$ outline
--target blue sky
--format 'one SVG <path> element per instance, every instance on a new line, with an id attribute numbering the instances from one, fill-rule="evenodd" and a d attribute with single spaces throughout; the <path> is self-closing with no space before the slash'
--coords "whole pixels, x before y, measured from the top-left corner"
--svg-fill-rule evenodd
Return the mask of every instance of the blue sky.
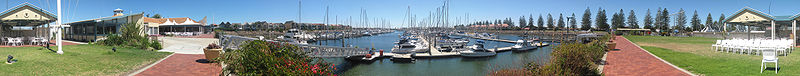
<path id="1" fill-rule="evenodd" d="M 666 8 L 673 14 L 683 7 L 688 19 L 696 9 L 702 21 L 710 12 L 716 21 L 720 14 L 728 16 L 745 7 L 750 7 L 776 16 L 787 15 L 792 15 L 800 13 L 800 8 L 792 6 L 800 2 L 796 0 L 452 0 L 450 6 L 450 19 L 463 18 L 469 12 L 471 21 L 492 20 L 496 19 L 511 18 L 516 24 L 520 16 L 534 15 L 534 16 L 552 14 L 557 18 L 559 13 L 564 13 L 565 16 L 575 13 L 579 20 L 585 9 L 589 6 L 594 20 L 598 8 L 606 9 L 610 20 L 610 15 L 617 12 L 622 8 L 627 15 L 631 9 L 636 12 L 638 19 L 643 19 L 648 8 L 654 15 L 658 7 Z M 126 10 L 126 13 L 137 13 L 144 12 L 151 15 L 156 13 L 166 17 L 189 17 L 198 20 L 205 16 L 209 17 L 210 23 L 215 24 L 221 21 L 228 21 L 233 23 L 258 21 L 281 22 L 298 19 L 298 0 L 64 0 L 62 6 L 65 22 L 70 22 L 109 16 L 113 15 L 112 10 L 118 8 Z M 348 17 L 353 17 L 353 23 L 357 23 L 360 8 L 365 8 L 370 19 L 379 18 L 386 19 L 395 25 L 403 25 L 407 7 L 410 6 L 412 13 L 416 14 L 418 18 L 424 18 L 442 4 L 442 0 L 302 0 L 302 22 L 323 23 L 326 6 L 330 8 L 330 18 L 333 24 L 337 15 L 341 24 L 346 24 Z M 31 3 L 55 14 L 56 0 L 10 0 L 5 4 L 0 4 L 4 11 L 7 6 L 12 7 L 25 2 Z"/>

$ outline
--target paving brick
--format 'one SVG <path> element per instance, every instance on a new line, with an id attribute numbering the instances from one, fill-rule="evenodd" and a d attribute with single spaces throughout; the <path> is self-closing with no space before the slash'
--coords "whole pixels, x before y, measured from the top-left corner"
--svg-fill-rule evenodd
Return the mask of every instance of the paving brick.
<path id="1" fill-rule="evenodd" d="M 623 37 L 616 36 L 616 40 L 614 40 L 617 44 L 615 49 L 621 49 L 618 51 L 611 51 L 606 54 L 608 54 L 606 59 L 608 63 L 604 67 L 603 73 L 608 76 L 648 76 L 652 75 L 661 76 L 688 76 L 689 74 L 683 72 L 678 69 L 673 67 L 668 64 L 661 61 L 655 57 L 649 54 L 642 49 L 634 45 L 634 44 Z"/>
<path id="2" fill-rule="evenodd" d="M 136 75 L 137 76 L 218 76 L 221 72 L 222 68 L 220 67 L 218 63 L 199 63 L 194 60 L 203 59 L 205 59 L 203 54 L 175 54 L 170 57 L 153 66 L 142 72 Z"/>

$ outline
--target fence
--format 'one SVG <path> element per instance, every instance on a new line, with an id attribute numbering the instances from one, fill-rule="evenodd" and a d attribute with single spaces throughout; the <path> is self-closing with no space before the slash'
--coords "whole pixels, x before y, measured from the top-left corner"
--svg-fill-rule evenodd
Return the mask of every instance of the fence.
<path id="1" fill-rule="evenodd" d="M 343 57 L 355 55 L 361 55 L 368 54 L 371 49 L 363 48 L 338 47 L 334 46 L 313 45 L 305 44 L 294 43 L 282 42 L 270 40 L 264 40 L 266 41 L 291 44 L 297 46 L 301 48 L 303 52 L 312 57 Z M 257 40 L 261 39 L 245 37 L 233 35 L 222 35 L 219 40 L 220 44 L 223 48 L 224 49 L 240 49 L 240 45 L 246 44 L 246 42 Z"/>

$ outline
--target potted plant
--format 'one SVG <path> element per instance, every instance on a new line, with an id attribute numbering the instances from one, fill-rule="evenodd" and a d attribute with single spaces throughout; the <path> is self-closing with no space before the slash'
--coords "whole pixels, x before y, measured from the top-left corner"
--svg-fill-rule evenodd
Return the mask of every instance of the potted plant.
<path id="1" fill-rule="evenodd" d="M 212 43 L 213 44 L 209 44 L 205 49 L 204 47 L 204 52 L 206 59 L 211 60 L 220 56 L 220 52 L 222 49 L 219 45 Z"/>
<path id="2" fill-rule="evenodd" d="M 609 51 L 611 51 L 615 49 L 616 44 L 617 43 L 612 40 L 608 40 L 610 41 L 606 42 L 608 52 Z"/>

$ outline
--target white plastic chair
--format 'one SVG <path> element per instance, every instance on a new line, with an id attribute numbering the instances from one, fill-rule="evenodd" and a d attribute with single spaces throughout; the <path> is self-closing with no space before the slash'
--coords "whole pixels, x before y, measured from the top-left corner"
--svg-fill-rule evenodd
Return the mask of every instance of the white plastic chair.
<path id="1" fill-rule="evenodd" d="M 777 75 L 778 67 L 779 69 L 778 62 L 777 54 L 776 50 L 767 50 L 762 52 L 763 56 L 763 58 L 761 64 L 760 73 L 763 73 L 764 69 L 766 69 L 765 63 L 775 63 L 775 72 Z"/>
<path id="2" fill-rule="evenodd" d="M 44 37 L 40 37 L 39 41 L 40 39 L 39 43 L 40 41 L 40 44 L 45 45 L 49 45 L 49 43 L 48 39 Z"/>
<path id="3" fill-rule="evenodd" d="M 17 46 L 21 44 L 22 43 L 21 39 L 23 38 L 10 38 L 11 45 L 13 46 Z"/>
<path id="4" fill-rule="evenodd" d="M 8 46 L 12 45 L 13 41 L 13 39 L 8 37 L 5 37 L 4 40 L 5 41 L 5 45 L 10 45 Z"/>
<path id="5" fill-rule="evenodd" d="M 719 53 L 719 48 L 721 48 L 723 44 L 722 43 L 721 41 L 723 40 L 716 40 L 716 43 L 711 46 L 714 48 L 714 51 L 718 51 Z"/>
<path id="6" fill-rule="evenodd" d="M 29 41 L 30 46 L 31 45 L 33 45 L 37 44 L 39 40 L 36 39 L 38 38 L 32 37 L 28 37 Z"/>
<path id="7" fill-rule="evenodd" d="M 25 38 L 19 37 L 16 39 L 16 43 L 18 44 L 18 46 L 24 45 L 23 40 Z"/>

